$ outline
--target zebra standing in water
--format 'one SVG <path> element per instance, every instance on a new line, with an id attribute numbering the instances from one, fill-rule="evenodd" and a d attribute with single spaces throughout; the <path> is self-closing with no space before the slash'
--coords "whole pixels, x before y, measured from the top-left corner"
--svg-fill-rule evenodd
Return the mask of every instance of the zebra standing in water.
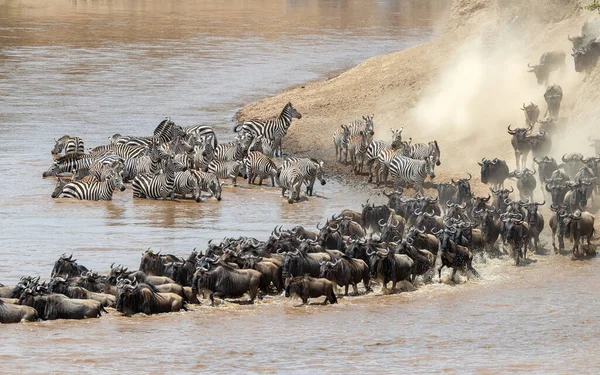
<path id="1" fill-rule="evenodd" d="M 263 179 L 271 177 L 272 187 L 275 187 L 275 180 L 277 173 L 277 167 L 273 160 L 259 151 L 252 151 L 243 159 L 246 168 L 246 172 L 249 184 L 253 184 L 257 176 L 259 179 L 259 185 L 262 185 Z"/>
<path id="2" fill-rule="evenodd" d="M 175 171 L 178 166 L 172 156 L 168 155 L 166 159 L 166 163 L 165 168 L 162 173 L 155 176 L 151 175 L 140 175 L 136 176 L 132 183 L 133 192 L 133 196 L 137 198 L 149 198 L 156 199 L 160 198 L 167 199 L 168 196 L 172 201 L 174 198 L 174 189 Z"/>
<path id="3" fill-rule="evenodd" d="M 69 135 L 65 135 L 57 140 L 55 138 L 55 145 L 52 151 L 51 150 L 52 155 L 57 155 L 61 153 L 64 148 L 64 155 L 75 154 L 84 154 L 85 152 L 84 143 L 82 139 L 78 137 L 70 137 Z"/>
<path id="4" fill-rule="evenodd" d="M 432 170 L 437 166 L 441 165 L 440 156 L 441 156 L 439 147 L 437 141 L 433 140 L 427 144 L 421 143 L 416 143 L 410 147 L 410 152 L 409 157 L 413 159 L 421 160 L 425 160 L 431 157 L 434 163 L 432 166 Z"/>
<path id="5" fill-rule="evenodd" d="M 368 146 L 371 142 L 373 137 L 373 131 L 361 131 L 358 135 L 354 135 L 350 137 L 349 145 L 348 146 L 351 157 L 351 163 L 353 166 L 354 173 L 357 174 L 362 173 L 366 151 Z"/>
<path id="6" fill-rule="evenodd" d="M 61 157 L 54 160 L 52 166 L 44 172 L 43 171 L 42 177 L 46 177 L 55 176 L 62 173 L 71 173 L 75 170 L 84 169 L 89 169 L 96 161 L 97 157 L 88 154 L 82 155 L 74 154 L 70 154 Z"/>
<path id="7" fill-rule="evenodd" d="M 137 158 L 146 155 L 148 152 L 149 148 L 153 146 L 152 144 L 148 146 L 129 146 L 125 144 L 111 144 L 107 145 L 103 145 L 95 147 L 89 150 L 91 155 L 100 155 L 108 152 L 113 153 L 121 157 L 126 160 L 128 159 Z"/>
<path id="8" fill-rule="evenodd" d="M 277 181 L 279 185 L 282 189 L 282 196 L 285 197 L 286 190 L 289 190 L 289 194 L 288 203 L 292 204 L 294 201 L 298 201 L 300 198 L 300 191 L 303 179 L 302 172 L 298 166 L 294 164 L 291 164 L 286 167 L 282 167 L 278 170 Z"/>
<path id="9" fill-rule="evenodd" d="M 212 160 L 208 167 L 208 172 L 215 174 L 219 178 L 223 179 L 232 178 L 232 186 L 237 186 L 237 177 L 241 175 L 247 178 L 245 170 L 245 163 L 241 160 L 225 161 L 219 160 Z"/>
<path id="10" fill-rule="evenodd" d="M 71 198 L 83 200 L 111 200 L 115 188 L 119 188 L 121 192 L 125 190 L 121 176 L 117 171 L 112 171 L 103 181 L 97 182 L 83 182 L 79 181 L 75 182 L 70 182 L 63 187 L 62 192 L 57 196 L 60 198 Z"/>
<path id="11" fill-rule="evenodd" d="M 356 135 L 360 135 L 360 132 L 374 132 L 373 119 L 374 115 L 369 116 L 363 116 L 361 120 L 355 120 L 351 122 L 347 125 L 343 125 L 335 131 L 333 135 L 334 143 L 336 147 L 336 157 L 338 154 L 338 150 L 340 150 L 340 163 L 341 161 L 341 152 L 344 151 L 345 153 L 344 163 L 348 162 L 347 158 L 348 154 L 348 144 L 350 137 Z"/>
<path id="12" fill-rule="evenodd" d="M 117 144 L 125 144 L 131 146 L 143 146 L 147 147 L 154 143 L 162 144 L 167 143 L 177 138 L 185 135 L 183 128 L 177 125 L 168 117 L 160 123 L 154 131 L 154 135 L 149 137 L 139 136 L 123 136 L 115 137 L 118 135 L 108 138 Z"/>
<path id="13" fill-rule="evenodd" d="M 275 146 L 275 156 L 282 157 L 282 140 L 291 125 L 293 118 L 301 119 L 302 115 L 288 102 L 283 109 L 279 116 L 265 120 L 255 119 L 249 119 L 238 125 L 234 128 L 234 132 L 239 132 L 240 130 L 244 133 L 251 135 L 254 138 L 262 135 L 265 138 L 274 142 Z"/>
<path id="14" fill-rule="evenodd" d="M 200 193 L 200 189 L 197 176 L 189 170 L 182 172 L 176 172 L 174 182 L 174 194 L 180 195 L 180 198 L 185 199 L 187 194 L 192 194 L 192 198 L 197 202 L 201 201 Z"/>
<path id="15" fill-rule="evenodd" d="M 432 156 L 424 160 L 418 160 L 406 157 L 398 154 L 390 163 L 390 170 L 394 183 L 394 188 L 397 189 L 402 185 L 415 184 L 415 190 L 422 195 L 424 194 L 423 185 L 425 179 L 428 174 L 432 180 L 435 176 L 433 169 L 434 162 Z"/>
<path id="16" fill-rule="evenodd" d="M 212 161 L 229 161 L 242 160 L 245 155 L 252 140 L 251 137 L 245 134 L 240 134 L 242 135 L 236 136 L 233 141 L 225 144 L 219 144 L 215 150 Z"/>
<path id="17" fill-rule="evenodd" d="M 193 168 L 199 170 L 203 171 L 207 171 L 209 163 L 213 160 L 215 152 L 215 147 L 213 147 L 213 143 L 210 137 L 202 137 L 198 138 L 194 148 Z"/>
<path id="18" fill-rule="evenodd" d="M 325 185 L 326 181 L 324 175 L 324 163 L 325 162 L 310 158 L 302 158 L 290 157 L 283 161 L 282 167 L 287 167 L 292 165 L 296 165 L 302 173 L 303 177 L 303 182 L 306 186 L 306 193 L 309 197 L 313 195 L 313 191 L 315 180 L 319 179 L 321 185 Z"/>
<path id="19" fill-rule="evenodd" d="M 221 200 L 222 186 L 218 179 L 217 175 L 213 173 L 206 172 L 195 170 L 191 170 L 198 180 L 200 192 L 204 191 L 209 192 L 213 196 L 219 201 Z"/>
<path id="20" fill-rule="evenodd" d="M 161 166 L 161 160 L 165 158 L 168 154 L 158 147 L 154 145 L 150 147 L 149 154 L 141 157 L 128 159 L 125 161 L 123 177 L 124 181 L 131 181 L 138 175 L 155 175 L 160 173 Z"/>
<path id="21" fill-rule="evenodd" d="M 377 162 L 379 153 L 384 150 L 389 149 L 395 150 L 401 146 L 401 136 L 403 128 L 397 130 L 390 128 L 392 134 L 392 138 L 391 147 L 386 141 L 372 141 L 367 149 L 365 154 L 366 164 L 369 169 L 369 177 L 368 182 L 373 182 L 373 174 L 379 175 L 380 164 Z"/>

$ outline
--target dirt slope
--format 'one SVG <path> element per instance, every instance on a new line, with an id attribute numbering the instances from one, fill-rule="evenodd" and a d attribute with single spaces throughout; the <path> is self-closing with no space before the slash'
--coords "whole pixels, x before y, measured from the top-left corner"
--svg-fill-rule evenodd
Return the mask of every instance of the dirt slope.
<path id="1" fill-rule="evenodd" d="M 292 154 L 307 155 L 325 160 L 329 171 L 351 178 L 350 167 L 337 164 L 331 135 L 340 125 L 368 114 L 375 114 L 375 139 L 386 139 L 390 136 L 389 127 L 404 127 L 403 137 L 422 142 L 437 139 L 442 150 L 442 165 L 437 171 L 439 181 L 470 172 L 478 175 L 477 161 L 484 157 L 501 157 L 514 166 L 514 158 L 506 130 L 507 124 L 523 125 L 522 103 L 532 101 L 538 104 L 543 113 L 546 107 L 543 98 L 544 87 L 537 85 L 533 74 L 527 72 L 527 62 L 536 63 L 543 52 L 559 49 L 569 53 L 571 46 L 566 36 L 579 34 L 583 22 L 595 14 L 581 9 L 580 1 L 564 0 L 458 0 L 453 3 L 451 13 L 444 32 L 435 40 L 397 53 L 374 57 L 332 79 L 293 87 L 280 94 L 246 106 L 238 112 L 238 121 L 253 117 L 264 118 L 278 114 L 286 102 L 291 101 L 304 117 L 300 120 L 295 120 L 284 142 L 284 150 Z M 552 81 L 562 85 L 565 95 L 560 116 L 569 134 L 555 141 L 557 153 L 572 147 L 581 139 L 586 139 L 592 129 L 598 129 L 598 122 L 592 112 L 599 98 L 600 76 L 598 68 L 584 84 L 583 76 L 574 72 L 572 58 L 567 54 L 567 67 L 551 76 Z M 585 134 L 575 130 L 586 126 Z"/>

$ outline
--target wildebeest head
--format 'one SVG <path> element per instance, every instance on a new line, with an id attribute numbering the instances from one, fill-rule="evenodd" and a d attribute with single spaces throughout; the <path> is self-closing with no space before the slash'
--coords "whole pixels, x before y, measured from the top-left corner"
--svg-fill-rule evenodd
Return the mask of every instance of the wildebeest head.
<path id="1" fill-rule="evenodd" d="M 527 215 L 527 219 L 528 223 L 537 223 L 538 214 L 538 210 L 539 206 L 545 205 L 545 201 L 541 202 L 543 203 L 530 202 L 526 207 Z"/>
<path id="2" fill-rule="evenodd" d="M 511 129 L 511 125 L 509 125 L 507 129 L 508 133 L 513 136 L 513 139 L 515 139 L 517 143 L 522 144 L 526 143 L 528 134 L 533 128 L 533 126 L 529 124 L 527 128 L 521 128 Z"/>
<path id="3" fill-rule="evenodd" d="M 540 85 L 544 84 L 548 81 L 550 72 L 549 66 L 544 64 L 532 65 L 528 62 L 528 67 L 530 68 L 529 72 L 535 74 L 537 81 L 538 84 Z"/>
<path id="4" fill-rule="evenodd" d="M 588 188 L 593 182 L 589 179 L 583 179 L 579 181 L 567 182 L 567 187 L 572 193 L 571 199 L 574 200 L 571 204 L 571 206 L 575 206 L 584 207 L 587 205 L 588 195 L 587 197 Z"/>
<path id="5" fill-rule="evenodd" d="M 367 200 L 367 205 L 362 205 L 362 216 L 361 218 L 363 227 L 367 228 L 368 227 L 374 228 L 378 228 L 379 220 L 387 220 L 391 213 L 390 207 L 386 205 L 382 205 L 376 206 L 373 204 L 369 205 Z"/>
<path id="6" fill-rule="evenodd" d="M 142 254 L 142 257 L 140 263 L 139 270 L 149 275 L 154 275 L 159 276 L 163 275 L 164 271 L 164 264 L 162 260 L 160 254 L 160 250 L 157 254 L 149 248 Z"/>
<path id="7" fill-rule="evenodd" d="M 116 285 L 118 281 L 119 280 L 127 275 L 128 271 L 128 268 L 121 266 L 123 265 L 118 265 L 114 268 L 114 263 L 111 265 L 107 281 L 110 285 Z"/>
<path id="8" fill-rule="evenodd" d="M 319 277 L 321 278 L 325 278 L 331 280 L 335 277 L 336 268 L 338 263 L 342 261 L 339 259 L 333 261 L 321 261 L 320 264 L 320 273 Z"/>
<path id="9" fill-rule="evenodd" d="M 72 253 L 68 258 L 64 253 L 55 263 L 53 269 L 51 273 L 51 277 L 61 276 L 67 279 L 69 278 L 76 277 L 80 275 L 85 272 L 89 270 L 85 267 L 76 263 L 76 259 L 72 259 Z"/>
<path id="10" fill-rule="evenodd" d="M 576 72 L 583 72 L 591 70 L 596 64 L 600 53 L 600 48 L 597 44 L 593 43 L 588 44 L 577 49 L 571 54 L 574 59 L 574 63 Z"/>
<path id="11" fill-rule="evenodd" d="M 522 240 L 523 226 L 523 216 L 519 214 L 507 214 L 509 213 L 501 215 L 501 220 L 503 221 L 504 225 L 505 236 L 508 241 L 512 241 L 516 242 Z"/>
<path id="12" fill-rule="evenodd" d="M 507 178 L 509 172 L 508 167 L 505 162 L 496 158 L 490 160 L 483 158 L 481 162 L 478 162 L 481 168 L 481 179 L 482 183 L 487 184 L 492 184 L 497 183 Z"/>
<path id="13" fill-rule="evenodd" d="M 530 104 L 526 106 L 524 102 L 521 110 L 523 110 L 525 115 L 526 123 L 531 125 L 535 124 L 538 120 L 540 113 L 539 107 L 533 103 L 531 101 Z"/>
<path id="14" fill-rule="evenodd" d="M 471 191 L 470 182 L 472 175 L 468 172 L 469 178 L 462 178 L 457 181 L 451 179 L 451 183 L 456 186 L 456 192 L 453 197 L 454 203 L 462 203 L 467 201 L 472 195 Z"/>
<path id="15" fill-rule="evenodd" d="M 395 215 L 390 215 L 387 221 L 384 221 L 382 218 L 379 222 L 380 230 L 380 240 L 386 242 L 394 242 L 398 241 L 402 239 L 402 232 L 401 234 L 402 226 L 402 222 L 401 222 L 395 218 Z"/>
<path id="16" fill-rule="evenodd" d="M 551 194 L 552 202 L 553 205 L 559 205 L 563 203 L 564 197 L 567 191 L 568 191 L 568 187 L 565 181 L 561 180 L 546 179 L 545 190 Z"/>
<path id="17" fill-rule="evenodd" d="M 545 156 L 538 160 L 535 156 L 533 159 L 538 166 L 539 175 L 541 180 L 545 179 L 550 177 L 552 172 L 558 169 L 558 166 L 554 158 Z"/>
<path id="18" fill-rule="evenodd" d="M 396 210 L 402 205 L 401 200 L 403 193 L 403 188 L 399 188 L 391 193 L 385 189 L 384 188 L 383 193 L 388 199 L 388 206 L 393 209 Z"/>
<path id="19" fill-rule="evenodd" d="M 572 50 L 575 51 L 579 49 L 584 46 L 584 41 L 585 35 L 570 37 L 572 36 L 568 35 L 568 40 L 572 42 Z"/>

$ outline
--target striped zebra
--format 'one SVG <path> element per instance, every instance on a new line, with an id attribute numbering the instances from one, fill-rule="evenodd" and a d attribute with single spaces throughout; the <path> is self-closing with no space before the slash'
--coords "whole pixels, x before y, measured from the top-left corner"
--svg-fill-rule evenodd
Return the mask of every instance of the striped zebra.
<path id="1" fill-rule="evenodd" d="M 306 186 L 306 193 L 309 197 L 313 195 L 313 191 L 315 180 L 318 178 L 322 186 L 326 184 L 324 173 L 324 163 L 325 162 L 310 158 L 302 158 L 290 157 L 285 159 L 281 167 L 285 167 L 295 165 L 299 168 L 303 175 L 303 182 Z"/>
<path id="2" fill-rule="evenodd" d="M 415 184 L 415 190 L 422 195 L 424 194 L 423 185 L 425 178 L 429 175 L 432 179 L 436 177 L 433 171 L 433 166 L 434 162 L 432 156 L 424 160 L 416 160 L 402 155 L 398 155 L 390 162 L 390 171 L 394 184 L 394 188 L 397 189 L 404 185 Z"/>
<path id="3" fill-rule="evenodd" d="M 129 146 L 125 144 L 110 144 L 108 145 L 104 145 L 98 146 L 89 150 L 90 154 L 99 155 L 106 152 L 110 152 L 120 156 L 121 157 L 126 160 L 128 159 L 137 158 L 147 155 L 149 151 L 149 147 L 145 146 Z"/>
<path id="4" fill-rule="evenodd" d="M 413 144 L 410 148 L 410 152 L 409 157 L 419 160 L 424 160 L 430 157 L 433 158 L 434 166 L 438 166 L 441 164 L 440 157 L 441 156 L 439 147 L 437 141 L 433 140 L 427 144 L 421 143 L 417 143 Z"/>
<path id="5" fill-rule="evenodd" d="M 123 179 L 126 181 L 131 181 L 138 175 L 154 175 L 159 174 L 162 167 L 161 160 L 168 156 L 161 148 L 155 146 L 150 148 L 148 155 L 143 156 L 136 158 L 126 159 L 124 166 Z"/>
<path id="6" fill-rule="evenodd" d="M 166 159 L 166 164 L 162 173 L 155 175 L 140 175 L 136 176 L 132 183 L 133 192 L 133 196 L 137 198 L 143 198 L 156 199 L 161 198 L 166 200 L 168 196 L 172 201 L 174 198 L 174 189 L 175 171 L 176 165 L 174 160 L 170 155 Z"/>
<path id="7" fill-rule="evenodd" d="M 218 178 L 223 179 L 232 178 L 232 186 L 237 186 L 237 177 L 241 175 L 247 178 L 245 170 L 245 163 L 241 160 L 226 161 L 220 160 L 212 160 L 208 167 L 208 172 L 215 174 Z"/>
<path id="8" fill-rule="evenodd" d="M 82 139 L 78 137 L 70 137 L 69 135 L 65 135 L 57 140 L 55 138 L 55 145 L 51 152 L 53 156 L 54 155 L 59 155 L 64 149 L 64 155 L 75 154 L 84 154 L 85 152 L 84 143 Z"/>
<path id="9" fill-rule="evenodd" d="M 69 181 L 65 179 L 58 177 L 57 180 L 57 184 L 56 182 L 55 188 L 52 194 L 51 195 L 52 198 L 58 198 L 64 188 Z"/>
<path id="10" fill-rule="evenodd" d="M 196 143 L 194 151 L 193 168 L 199 170 L 203 171 L 207 171 L 209 163 L 213 160 L 215 151 L 213 144 L 209 138 L 205 137 L 200 137 Z"/>
<path id="11" fill-rule="evenodd" d="M 350 137 L 350 131 L 347 125 L 341 125 L 339 129 L 335 133 L 334 131 L 333 140 L 336 152 L 336 158 L 338 162 L 342 162 L 342 153 L 345 153 L 344 159 L 343 163 L 347 163 L 348 155 L 348 145 Z"/>
<path id="12" fill-rule="evenodd" d="M 247 120 L 235 127 L 234 132 L 242 131 L 242 132 L 250 135 L 254 138 L 261 135 L 265 138 L 274 141 L 275 147 L 275 156 L 282 157 L 282 140 L 291 125 L 293 118 L 301 119 L 302 115 L 293 107 L 291 103 L 287 103 L 278 117 L 271 118 L 266 120 L 254 119 Z"/>
<path id="13" fill-rule="evenodd" d="M 216 174 L 212 173 L 195 170 L 191 170 L 198 180 L 199 188 L 201 192 L 204 191 L 209 192 L 213 196 L 219 201 L 221 200 L 222 186 Z"/>
<path id="14" fill-rule="evenodd" d="M 388 177 L 389 171 L 389 167 L 391 162 L 396 156 L 400 155 L 409 157 L 408 156 L 410 149 L 410 144 L 412 140 L 411 138 L 407 141 L 400 141 L 401 146 L 396 149 L 385 149 L 380 152 L 377 157 L 377 161 L 379 165 L 379 172 L 377 175 L 377 180 L 376 182 L 379 187 L 381 182 L 386 183 Z"/>
<path id="15" fill-rule="evenodd" d="M 188 170 L 183 172 L 175 172 L 174 189 L 174 193 L 180 197 L 180 198 L 185 199 L 187 194 L 192 194 L 192 198 L 197 202 L 200 202 L 200 189 L 197 176 Z"/>
<path id="16" fill-rule="evenodd" d="M 373 132 L 365 132 L 361 131 L 358 135 L 354 135 L 350 137 L 348 147 L 351 158 L 351 163 L 353 166 L 354 173 L 357 174 L 362 173 L 366 151 L 368 146 L 372 140 Z"/>
<path id="17" fill-rule="evenodd" d="M 244 134 L 240 135 L 242 136 L 237 137 L 232 141 L 228 143 L 224 144 L 219 144 L 215 150 L 214 149 L 213 161 L 229 161 L 242 160 L 245 155 L 250 144 L 252 140 L 251 137 Z"/>
<path id="18" fill-rule="evenodd" d="M 211 126 L 205 125 L 195 125 L 191 126 L 182 127 L 185 134 L 191 134 L 195 136 L 199 139 L 203 137 L 210 141 L 212 145 L 213 149 L 217 147 L 218 143 L 216 135 L 214 130 Z"/>
<path id="19" fill-rule="evenodd" d="M 345 156 L 344 163 L 348 163 L 347 156 L 348 152 L 346 146 L 349 141 L 350 136 L 359 135 L 361 131 L 366 132 L 374 132 L 373 119 L 374 115 L 369 116 L 362 116 L 362 120 L 355 120 L 346 125 L 343 125 L 334 132 L 333 136 L 336 147 L 336 154 L 337 156 L 338 147 L 341 147 L 340 150 L 345 150 Z M 345 133 L 347 133 L 347 141 Z"/>
<path id="20" fill-rule="evenodd" d="M 111 200 L 115 188 L 119 188 L 121 192 L 125 190 L 120 173 L 113 171 L 103 181 L 97 182 L 83 182 L 81 181 L 71 182 L 65 185 L 58 197 L 61 198 L 70 198 L 82 200 Z"/>
<path id="21" fill-rule="evenodd" d="M 254 184 L 256 177 L 260 178 L 258 185 L 262 185 L 263 179 L 271 177 L 272 187 L 275 187 L 275 180 L 277 173 L 277 165 L 273 161 L 273 160 L 259 151 L 252 151 L 243 159 L 246 168 L 246 172 L 249 184 Z"/>
<path id="22" fill-rule="evenodd" d="M 54 160 L 52 166 L 42 173 L 42 177 L 46 177 L 55 176 L 62 173 L 71 173 L 75 170 L 84 169 L 89 169 L 96 160 L 96 157 L 81 157 L 81 155 L 74 154 L 70 154 L 61 157 Z"/>
<path id="23" fill-rule="evenodd" d="M 276 179 L 278 184 L 282 189 L 282 196 L 285 197 L 286 190 L 289 190 L 289 194 L 288 203 L 292 204 L 295 201 L 299 201 L 300 197 L 300 190 L 302 185 L 303 177 L 302 172 L 298 166 L 294 164 L 292 164 L 285 167 L 280 167 Z"/>
<path id="24" fill-rule="evenodd" d="M 105 156 L 96 160 L 90 167 L 88 175 L 91 179 L 90 181 L 102 181 L 111 171 L 115 171 L 122 176 L 124 169 L 124 162 L 121 158 L 116 155 L 110 156 Z"/>
<path id="25" fill-rule="evenodd" d="M 263 137 L 264 136 L 258 136 L 253 139 L 248 148 L 248 151 L 259 151 L 268 157 L 273 158 L 275 154 L 275 150 L 276 146 L 274 141 Z"/>
<path id="26" fill-rule="evenodd" d="M 167 118 L 160 123 L 155 130 L 153 136 L 121 136 L 115 140 L 112 140 L 117 144 L 125 144 L 131 146 L 145 146 L 147 147 L 154 143 L 162 144 L 170 142 L 177 137 L 184 136 L 185 134 L 182 128 L 176 124 L 167 117 Z M 114 136 L 110 138 L 113 139 Z"/>
<path id="27" fill-rule="evenodd" d="M 373 175 L 379 175 L 380 165 L 378 161 L 378 156 L 381 151 L 389 149 L 395 150 L 402 147 L 402 140 L 401 136 L 403 128 L 398 130 L 391 128 L 392 136 L 392 140 L 391 145 L 384 141 L 372 141 L 367 149 L 365 156 L 366 161 L 365 162 L 369 170 L 369 177 L 368 182 L 373 182 Z"/>

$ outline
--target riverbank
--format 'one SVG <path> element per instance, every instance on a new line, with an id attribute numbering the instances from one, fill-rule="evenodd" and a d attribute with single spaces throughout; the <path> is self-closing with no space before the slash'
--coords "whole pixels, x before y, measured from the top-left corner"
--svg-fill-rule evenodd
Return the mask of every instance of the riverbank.
<path id="1" fill-rule="evenodd" d="M 336 163 L 332 134 L 341 125 L 367 114 L 375 114 L 375 139 L 389 139 L 389 127 L 404 127 L 403 137 L 422 143 L 437 138 L 442 151 L 442 166 L 435 171 L 440 181 L 478 170 L 477 161 L 484 157 L 499 157 L 507 160 L 512 167 L 514 156 L 506 128 L 508 124 L 519 125 L 523 124 L 522 103 L 533 101 L 544 111 L 543 87 L 536 84 L 533 74 L 527 72 L 527 62 L 536 63 L 543 52 L 556 49 L 570 52 L 571 45 L 566 36 L 579 34 L 585 20 L 597 15 L 581 8 L 581 1 L 549 1 L 533 0 L 522 2 L 473 0 L 454 1 L 445 29 L 437 39 L 403 51 L 374 57 L 330 79 L 294 86 L 277 95 L 243 107 L 236 116 L 239 121 L 254 117 L 268 117 L 278 114 L 287 102 L 291 101 L 304 117 L 294 121 L 284 142 L 284 149 L 291 154 L 310 156 L 325 160 L 328 171 L 347 180 L 356 181 L 350 167 Z M 560 152 L 579 145 L 579 140 L 588 136 L 573 129 L 586 131 L 597 124 L 589 121 L 600 95 L 600 75 L 597 68 L 584 84 L 582 75 L 575 73 L 571 56 L 567 56 L 567 69 L 552 76 L 552 80 L 561 85 L 565 93 L 561 117 L 568 132 L 567 136 L 556 149 Z"/>

